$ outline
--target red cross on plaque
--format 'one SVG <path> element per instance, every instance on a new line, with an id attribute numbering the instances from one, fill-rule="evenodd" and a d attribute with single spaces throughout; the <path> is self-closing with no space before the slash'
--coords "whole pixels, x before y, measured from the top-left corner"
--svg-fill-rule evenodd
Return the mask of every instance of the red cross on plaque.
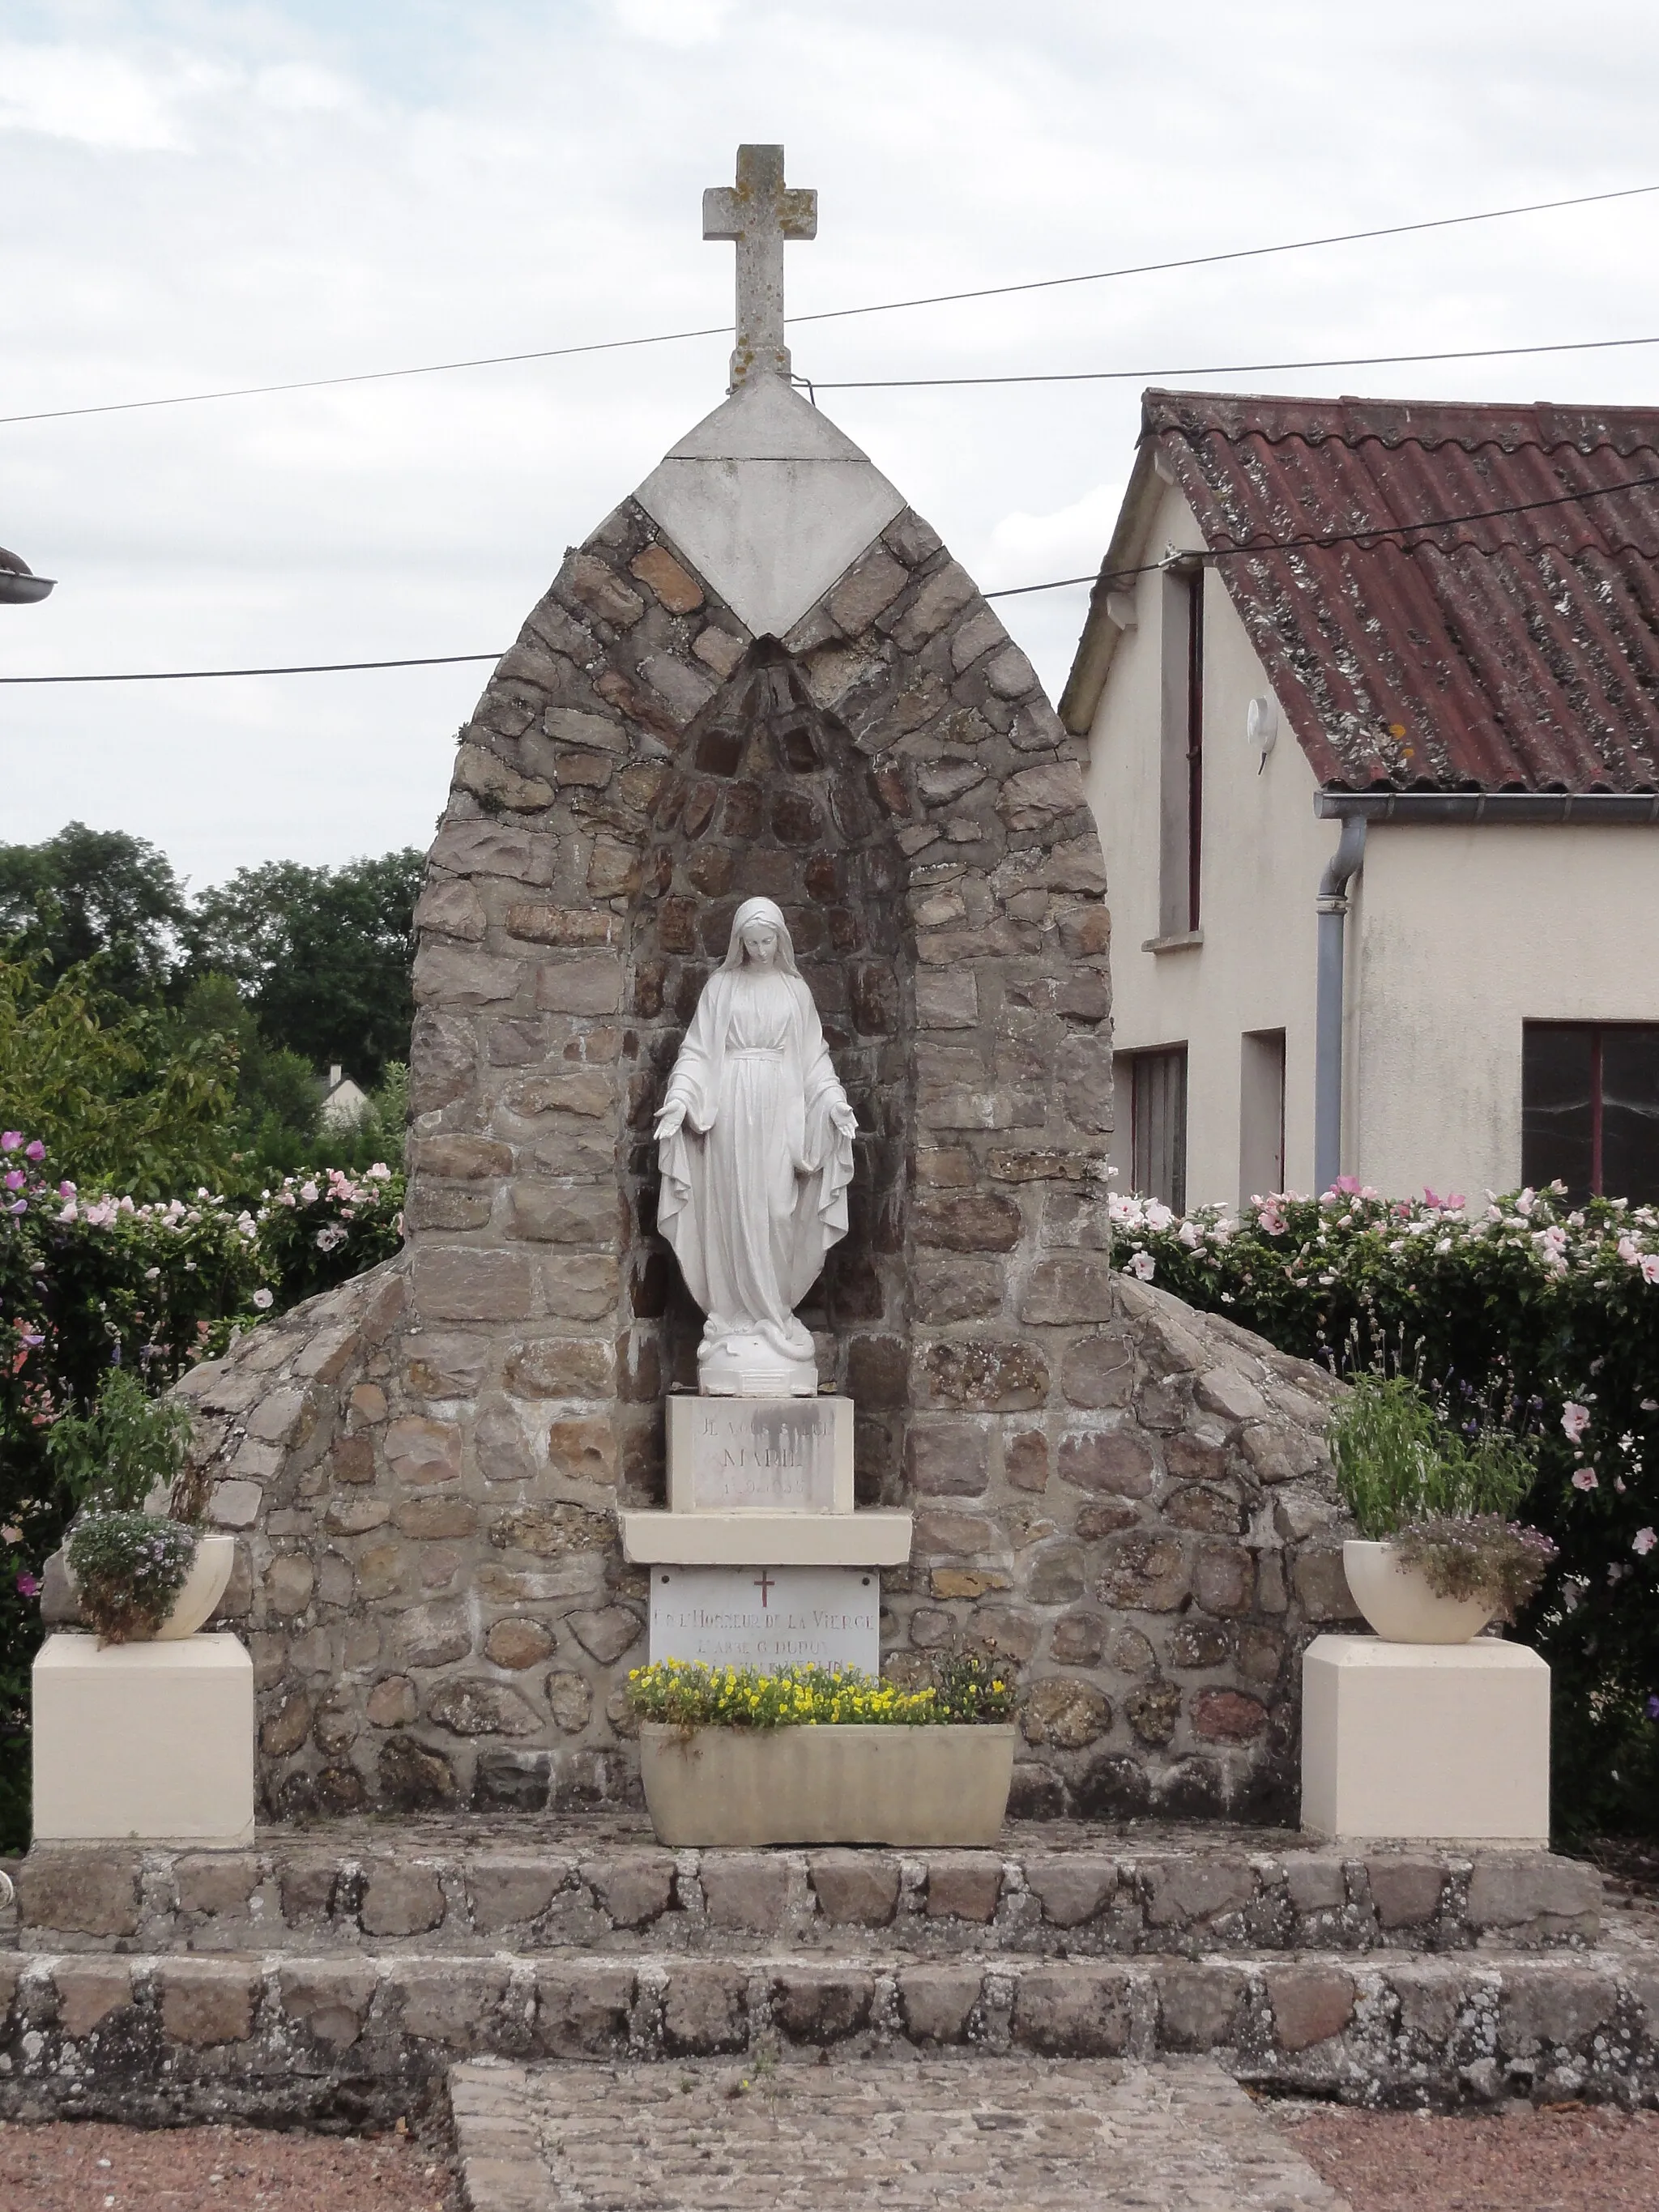
<path id="1" fill-rule="evenodd" d="M 754 1586 L 759 1588 L 762 1593 L 763 1609 L 768 1609 L 769 1589 L 775 1585 L 768 1571 L 763 1570 L 762 1576 L 755 1580 Z"/>

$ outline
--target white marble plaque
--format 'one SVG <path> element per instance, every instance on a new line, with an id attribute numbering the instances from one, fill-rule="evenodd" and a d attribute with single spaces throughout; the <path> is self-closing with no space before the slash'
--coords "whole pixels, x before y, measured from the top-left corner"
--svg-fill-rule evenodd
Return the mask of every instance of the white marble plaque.
<path id="1" fill-rule="evenodd" d="M 879 1669 L 879 1576 L 875 1571 L 854 1568 L 658 1567 L 651 1570 L 650 1655 L 653 1663 L 671 1657 L 715 1665 L 751 1666 L 768 1673 L 792 1665 L 854 1666 L 873 1676 Z"/>
<path id="2" fill-rule="evenodd" d="M 813 1513 L 851 1512 L 853 1504 L 853 1406 L 845 1398 L 746 1398 L 702 1395 L 671 1398 L 668 1402 L 669 1506 L 676 1512 L 749 1510 Z"/>

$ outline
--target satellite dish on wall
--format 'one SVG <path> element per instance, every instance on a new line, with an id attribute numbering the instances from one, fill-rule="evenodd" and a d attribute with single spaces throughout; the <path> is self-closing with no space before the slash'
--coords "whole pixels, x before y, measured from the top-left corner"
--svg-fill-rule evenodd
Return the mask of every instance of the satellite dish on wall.
<path id="1" fill-rule="evenodd" d="M 1247 708 L 1246 734 L 1248 743 L 1260 752 L 1258 775 L 1265 769 L 1266 761 L 1276 741 L 1279 729 L 1279 714 L 1276 701 L 1269 695 L 1251 698 Z"/>

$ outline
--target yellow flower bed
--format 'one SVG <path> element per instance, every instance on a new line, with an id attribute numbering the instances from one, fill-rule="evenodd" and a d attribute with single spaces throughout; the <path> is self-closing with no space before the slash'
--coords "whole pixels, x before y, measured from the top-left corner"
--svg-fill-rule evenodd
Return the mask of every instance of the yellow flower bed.
<path id="1" fill-rule="evenodd" d="M 908 1692 L 851 1668 L 789 1668 L 770 1674 L 750 1667 L 716 1667 L 672 1659 L 629 1671 L 629 1694 L 634 1710 L 642 1719 L 687 1728 L 716 1726 L 763 1728 L 823 1725 L 959 1725 L 1004 1721 L 1014 1708 L 1014 1686 L 976 1656 L 944 1662 L 939 1686 Z"/>

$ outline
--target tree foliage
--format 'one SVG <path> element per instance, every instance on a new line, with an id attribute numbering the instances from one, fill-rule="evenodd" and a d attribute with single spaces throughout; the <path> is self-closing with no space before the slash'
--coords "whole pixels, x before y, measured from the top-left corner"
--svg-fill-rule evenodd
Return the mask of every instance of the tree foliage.
<path id="1" fill-rule="evenodd" d="M 46 1144 L 54 1159 L 72 1164 L 76 1178 L 147 1199 L 221 1178 L 230 1163 L 236 1069 L 235 1043 L 215 1030 L 192 1035 L 179 1030 L 163 1008 L 143 1005 L 128 1010 L 98 988 L 93 969 L 81 965 L 56 975 L 40 957 L 28 962 L 0 961 L 0 1111 L 10 1126 L 26 1129 Z"/>
<path id="2" fill-rule="evenodd" d="M 53 837 L 36 845 L 0 844 L 0 942 L 13 939 L 13 957 L 35 955 L 57 973 L 97 957 L 102 987 L 129 1002 L 161 991 L 173 974 L 189 914 L 185 890 L 165 855 L 145 841 L 120 831 L 97 831 L 73 820 Z"/>
<path id="3" fill-rule="evenodd" d="M 406 1094 L 401 1086 L 412 1016 L 410 966 L 422 857 L 410 848 L 330 868 L 282 861 L 245 870 L 191 901 L 164 855 L 139 838 L 73 823 L 41 844 L 0 846 L 0 957 L 9 968 L 6 1045 L 0 1045 L 0 1108 L 12 1121 L 40 1130 L 70 1172 L 143 1195 L 204 1182 L 252 1193 L 319 1156 L 324 1073 L 336 1061 L 368 1092 L 391 1084 L 360 1129 L 331 1132 L 325 1148 L 343 1167 L 400 1157 Z M 173 1180 L 166 1173 L 166 1129 L 179 1129 Z"/>
<path id="4" fill-rule="evenodd" d="M 191 973 L 228 975 L 253 1010 L 265 1040 L 319 1068 L 338 1060 L 365 1086 L 378 1081 L 387 1061 L 406 1060 L 413 1010 L 410 978 L 414 908 L 424 862 L 416 850 L 408 848 L 331 869 L 281 861 L 238 872 L 226 884 L 204 892 L 196 902 L 190 925 Z"/>

